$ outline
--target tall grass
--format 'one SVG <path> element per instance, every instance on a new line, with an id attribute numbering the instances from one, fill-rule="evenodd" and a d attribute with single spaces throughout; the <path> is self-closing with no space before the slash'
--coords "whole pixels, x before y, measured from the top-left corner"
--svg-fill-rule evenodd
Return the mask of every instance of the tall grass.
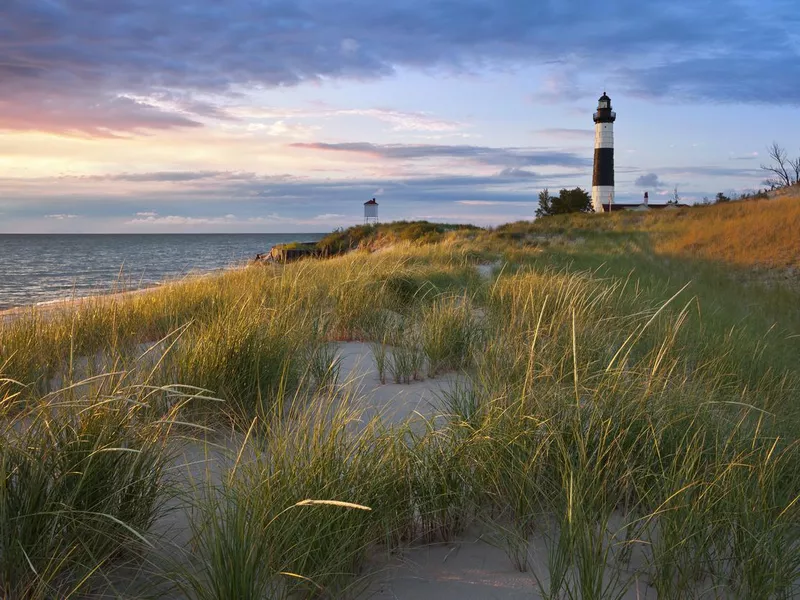
<path id="1" fill-rule="evenodd" d="M 198 507 L 201 517 L 194 526 L 196 564 L 183 569 L 177 583 L 190 598 L 238 597 L 242 598 L 315 596 L 321 593 L 338 597 L 352 586 L 372 544 L 396 537 L 394 533 L 407 526 L 403 521 L 408 512 L 401 507 L 409 504 L 405 482 L 396 476 L 404 460 L 392 435 L 380 435 L 378 421 L 360 423 L 360 411 L 348 401 L 324 396 L 308 406 L 296 403 L 286 419 L 254 421 L 249 439 L 258 451 L 253 462 L 234 465 L 219 489 L 210 489 L 201 497 Z"/>
<path id="2" fill-rule="evenodd" d="M 293 339 L 291 330 L 278 326 L 266 315 L 251 312 L 246 306 L 223 314 L 213 321 L 187 330 L 174 353 L 166 362 L 167 370 L 166 377 L 207 390 L 215 397 L 225 401 L 224 406 L 214 400 L 208 407 L 212 414 L 224 412 L 232 419 L 247 423 L 256 415 L 268 410 L 276 397 L 287 386 L 296 386 L 302 373 L 303 340 Z"/>
<path id="3" fill-rule="evenodd" d="M 165 473 L 170 456 L 166 446 L 176 409 L 161 413 L 153 404 L 160 391 L 137 388 L 122 388 L 109 393 L 78 396 L 67 390 L 21 408 L 14 405 L 21 400 L 7 394 L 0 398 L 0 526 L 0 595 L 7 598 L 37 598 L 70 597 L 89 590 L 120 560 L 136 557 L 148 546 L 148 531 L 162 510 L 167 496 Z"/>
<path id="4" fill-rule="evenodd" d="M 422 323 L 421 328 L 422 346 L 428 361 L 428 376 L 433 377 L 438 373 L 445 370 L 464 368 L 470 361 L 472 350 L 478 339 L 478 324 L 472 314 L 470 303 L 465 297 L 443 297 L 436 300 L 422 311 Z"/>
<path id="5" fill-rule="evenodd" d="M 378 376 L 380 384 L 386 384 L 387 380 L 386 376 L 387 366 L 388 350 L 385 337 L 378 342 L 370 342 L 370 346 L 376 366 Z"/>
<path id="6" fill-rule="evenodd" d="M 388 369 L 395 383 L 403 383 L 407 384 L 422 378 L 425 358 L 424 351 L 419 340 L 419 334 L 414 328 L 409 331 L 400 331 L 388 357 Z"/>
<path id="7" fill-rule="evenodd" d="M 456 419 L 455 425 L 469 430 L 479 443 L 474 465 L 486 465 L 479 488 L 488 493 L 485 517 L 519 570 L 530 569 L 550 597 L 618 598 L 634 583 L 629 565 L 632 556 L 643 557 L 633 572 L 652 577 L 660 597 L 688 597 L 712 585 L 743 597 L 782 597 L 795 589 L 799 553 L 782 528 L 790 514 L 796 514 L 799 488 L 795 442 L 782 440 L 775 416 L 755 407 L 767 399 L 729 384 L 728 375 L 712 363 L 688 367 L 678 331 L 686 325 L 685 311 L 673 316 L 666 305 L 625 316 L 625 286 L 607 288 L 579 275 L 522 273 L 495 284 L 492 300 L 505 318 L 491 321 L 490 343 L 477 361 L 472 394 L 478 393 L 484 408 L 476 419 L 472 397 L 466 405 L 471 416 Z M 754 487 L 743 482 L 751 477 L 764 482 L 770 499 L 753 509 Z M 757 561 L 734 548 L 742 543 L 752 551 L 768 539 L 773 546 L 761 549 Z M 545 558 L 531 556 L 531 536 L 543 538 Z M 787 470 L 781 475 L 761 461 L 768 455 Z M 752 530 L 739 525 L 742 515 L 759 515 Z M 757 578 L 755 571 L 793 575 Z M 748 510 L 738 508 L 746 495 Z M 767 581 L 782 581 L 772 589 Z"/>

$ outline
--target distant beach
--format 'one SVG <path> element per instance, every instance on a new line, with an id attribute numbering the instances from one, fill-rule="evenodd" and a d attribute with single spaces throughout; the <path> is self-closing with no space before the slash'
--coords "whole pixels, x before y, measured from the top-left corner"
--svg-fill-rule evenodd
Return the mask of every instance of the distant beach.
<path id="1" fill-rule="evenodd" d="M 0 311 L 37 304 L 42 304 L 95 295 L 147 288 L 191 274 L 202 274 L 244 263 L 277 244 L 298 241 L 316 241 L 324 235 L 319 233 L 293 234 L 143 234 L 51 235 L 0 235 Z"/>

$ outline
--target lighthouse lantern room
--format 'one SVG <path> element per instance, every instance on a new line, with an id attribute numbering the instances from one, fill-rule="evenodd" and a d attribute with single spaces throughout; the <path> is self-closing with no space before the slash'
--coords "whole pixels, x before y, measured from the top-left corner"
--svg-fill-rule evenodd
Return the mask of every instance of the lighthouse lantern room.
<path id="1" fill-rule="evenodd" d="M 613 125 L 616 119 L 616 113 L 612 110 L 610 98 L 605 93 L 599 98 L 597 110 L 593 116 L 595 127 L 595 140 L 594 163 L 592 186 L 592 205 L 595 212 L 603 213 L 603 204 L 611 205 L 614 201 L 614 152 Z"/>

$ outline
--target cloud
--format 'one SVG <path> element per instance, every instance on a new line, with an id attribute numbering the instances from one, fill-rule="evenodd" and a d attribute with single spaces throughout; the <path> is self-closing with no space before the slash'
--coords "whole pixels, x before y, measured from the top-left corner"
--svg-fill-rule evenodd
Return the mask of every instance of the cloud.
<path id="1" fill-rule="evenodd" d="M 451 132 L 464 128 L 464 124 L 454 121 L 434 118 L 429 113 L 419 112 L 408 112 L 386 109 L 374 109 L 351 109 L 335 111 L 339 115 L 351 115 L 371 117 L 381 121 L 390 123 L 395 131 Z"/>
<path id="2" fill-rule="evenodd" d="M 682 167 L 663 167 L 659 169 L 664 173 L 674 175 L 708 176 L 713 177 L 728 177 L 763 178 L 764 172 L 758 168 L 735 168 L 711 166 L 688 166 Z"/>
<path id="3" fill-rule="evenodd" d="M 473 0 L 457 3 L 428 1 L 318 0 L 314 2 L 166 2 L 162 0 L 121 0 L 110 2 L 59 0 L 5 0 L 0 7 L 0 129 L 33 129 L 71 135 L 107 136 L 161 129 L 200 127 L 206 118 L 232 118 L 220 98 L 232 99 L 248 91 L 338 80 L 368 80 L 392 76 L 399 68 L 454 73 L 519 65 L 537 65 L 552 69 L 538 96 L 540 100 L 565 101 L 589 94 L 583 73 L 602 73 L 609 85 L 640 96 L 791 105 L 800 105 L 800 48 L 796 36 L 800 23 L 794 4 L 786 1 L 720 3 L 716 0 L 677 0 L 662 3 L 610 0 L 599 10 L 592 10 L 585 0 L 541 3 L 524 0 Z M 419 121 L 385 113 L 384 118 L 404 128 L 419 126 Z"/>
<path id="4" fill-rule="evenodd" d="M 512 174 L 465 174 L 441 173 L 434 175 L 399 178 L 373 177 L 330 179 L 277 176 L 180 178 L 164 177 L 157 173 L 144 174 L 128 186 L 103 184 L 119 174 L 86 178 L 0 179 L 1 207 L 8 216 L 0 226 L 0 230 L 8 230 L 9 224 L 40 219 L 45 214 L 63 213 L 66 201 L 72 214 L 91 215 L 92 220 L 106 220 L 130 227 L 164 230 L 184 227 L 246 230 L 247 224 L 280 225 L 284 223 L 263 215 L 287 214 L 293 218 L 285 223 L 292 226 L 301 221 L 317 229 L 330 223 L 327 219 L 348 223 L 360 222 L 363 214 L 363 201 L 380 196 L 382 214 L 387 218 L 407 218 L 414 206 L 430 207 L 460 201 L 515 203 L 535 200 L 539 185 L 555 185 L 565 179 L 572 183 L 573 174 L 541 174 L 534 180 Z M 74 221 L 76 229 L 86 220 L 82 218 Z M 249 221 L 253 218 L 269 220 Z"/>
<path id="5" fill-rule="evenodd" d="M 416 112 L 404 111 L 386 108 L 338 108 L 324 105 L 314 108 L 272 108 L 239 106 L 228 110 L 240 120 L 275 120 L 279 122 L 289 119 L 309 118 L 322 119 L 341 117 L 365 117 L 391 124 L 393 131 L 433 132 L 454 132 L 466 127 L 465 123 L 438 118 L 427 112 Z M 265 129 L 276 123 L 255 123 L 261 128 Z"/>
<path id="6" fill-rule="evenodd" d="M 50 214 L 44 215 L 44 218 L 48 219 L 61 220 L 76 219 L 78 215 L 72 214 L 57 213 L 59 214 Z"/>
<path id="7" fill-rule="evenodd" d="M 800 91 L 794 82 L 800 80 L 800 51 L 792 46 L 784 36 L 779 36 L 779 40 L 764 40 L 765 47 L 758 48 L 756 40 L 750 40 L 747 46 L 755 50 L 749 54 L 743 46 L 739 51 L 707 58 L 695 56 L 682 60 L 670 61 L 663 65 L 624 69 L 620 73 L 620 79 L 627 91 L 645 98 L 675 97 L 695 101 L 709 100 L 742 103 L 790 105 L 800 105 Z M 800 23 L 796 16 L 791 18 L 795 27 L 800 27 Z"/>
<path id="8" fill-rule="evenodd" d="M 144 97 L 140 98 L 141 101 L 154 104 L 167 112 L 175 112 L 222 121 L 236 121 L 239 119 L 231 111 L 229 107 L 209 100 L 202 99 L 192 92 L 186 91 L 154 91 Z"/>
<path id="9" fill-rule="evenodd" d="M 514 167 L 508 168 L 502 170 L 499 174 L 500 177 L 506 177 L 519 178 L 532 179 L 536 177 L 536 175 L 534 172 L 521 168 Z"/>
<path id="10" fill-rule="evenodd" d="M 536 130 L 533 132 L 538 135 L 542 135 L 564 140 L 575 140 L 584 141 L 593 137 L 594 137 L 594 131 L 590 129 L 570 128 L 549 128 Z"/>
<path id="11" fill-rule="evenodd" d="M 270 124 L 258 123 L 253 123 L 247 126 L 247 131 L 262 131 L 268 135 L 277 137 L 300 138 L 307 138 L 312 136 L 316 131 L 320 129 L 319 127 L 286 122 L 285 120 L 279 120 Z"/>
<path id="12" fill-rule="evenodd" d="M 665 186 L 664 182 L 660 180 L 657 174 L 653 173 L 648 174 L 637 177 L 634 183 L 637 187 L 652 188 L 657 189 Z"/>
<path id="13" fill-rule="evenodd" d="M 194 181 L 208 179 L 216 179 L 226 173 L 215 171 L 162 171 L 158 172 L 132 173 L 125 173 L 101 176 L 94 176 L 91 178 L 99 180 L 134 182 L 181 182 Z"/>
<path id="14" fill-rule="evenodd" d="M 163 130 L 202 127 L 201 123 L 184 115 L 165 111 L 153 105 L 128 98 L 114 95 L 99 97 L 83 92 L 76 92 L 71 96 L 65 96 L 56 90 L 39 93 L 35 87 L 30 90 L 17 90 L 0 100 L 0 130 L 41 131 L 69 136 L 111 138 L 133 133 L 140 133 L 147 130 Z M 5 87 L 0 81 L 0 91 Z M 0 66 L 0 79 L 2 76 L 2 66 Z"/>
<path id="15" fill-rule="evenodd" d="M 313 150 L 359 154 L 391 160 L 410 160 L 440 158 L 462 158 L 479 164 L 491 166 L 502 166 L 506 168 L 505 175 L 515 175 L 529 176 L 533 174 L 523 171 L 512 171 L 524 167 L 545 165 L 567 167 L 586 167 L 591 164 L 588 159 L 571 152 L 522 148 L 497 148 L 465 145 L 401 144 L 390 144 L 382 145 L 363 142 L 337 143 L 315 143 L 293 143 L 291 147 Z"/>
<path id="16" fill-rule="evenodd" d="M 529 202 L 522 200 L 518 202 L 508 201 L 496 201 L 474 200 L 459 200 L 454 202 L 459 205 L 476 206 L 511 206 L 534 205 L 538 205 L 538 202 Z"/>
<path id="17" fill-rule="evenodd" d="M 145 225 L 168 226 L 186 226 L 209 225 L 226 225 L 235 220 L 235 215 L 227 215 L 220 217 L 199 217 L 172 215 L 166 216 L 160 216 L 156 213 L 152 213 L 142 217 L 138 212 L 137 217 L 126 221 L 126 225 Z"/>
<path id="18" fill-rule="evenodd" d="M 592 95 L 594 92 L 585 87 L 579 82 L 580 78 L 578 71 L 575 67 L 568 67 L 562 64 L 545 77 L 541 89 L 532 95 L 532 100 L 536 103 L 555 104 L 560 103 L 566 100 L 582 98 Z"/>
<path id="19" fill-rule="evenodd" d="M 227 181 L 240 180 L 249 180 L 255 178 L 256 174 L 245 172 L 215 171 L 159 171 L 153 172 L 108 174 L 74 178 L 86 180 L 99 181 L 133 182 L 137 183 L 156 182 L 187 182 L 207 180 Z"/>

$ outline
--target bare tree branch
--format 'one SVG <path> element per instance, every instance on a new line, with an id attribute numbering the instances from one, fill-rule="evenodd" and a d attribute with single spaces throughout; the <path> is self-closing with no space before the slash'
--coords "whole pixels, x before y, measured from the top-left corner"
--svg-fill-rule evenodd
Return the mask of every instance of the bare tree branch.
<path id="1" fill-rule="evenodd" d="M 794 172 L 794 184 L 800 184 L 800 156 L 794 159 L 789 161 L 791 167 Z"/>
<path id="2" fill-rule="evenodd" d="M 772 164 L 766 165 L 762 164 L 760 168 L 771 175 L 764 182 L 773 187 L 786 187 L 800 183 L 800 156 L 793 159 L 789 159 L 786 149 L 779 146 L 777 142 L 773 142 L 768 148 L 768 155 L 773 160 Z"/>

